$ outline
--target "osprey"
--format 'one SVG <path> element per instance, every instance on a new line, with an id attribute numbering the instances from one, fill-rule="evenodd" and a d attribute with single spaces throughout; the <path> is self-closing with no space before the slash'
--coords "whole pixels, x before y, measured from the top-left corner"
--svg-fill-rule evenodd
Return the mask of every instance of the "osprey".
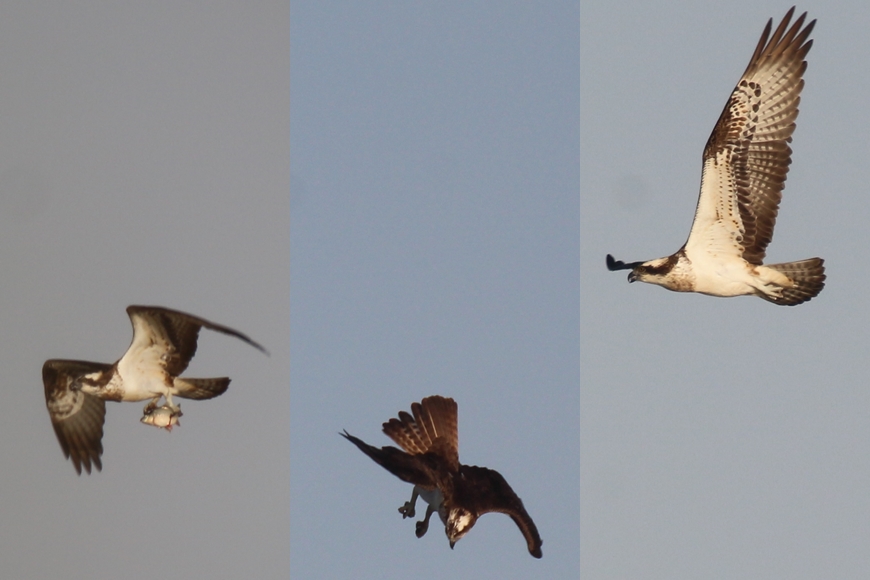
<path id="1" fill-rule="evenodd" d="M 771 240 L 791 155 L 790 143 L 794 132 L 806 64 L 805 58 L 813 43 L 808 39 L 816 20 L 803 27 L 806 12 L 788 28 L 794 10 L 792 6 L 771 37 L 772 19 L 768 21 L 747 68 L 730 97 L 704 149 L 701 187 L 693 224 L 687 242 L 674 255 L 644 262 L 624 263 L 607 254 L 608 270 L 630 269 L 629 282 L 640 281 L 659 285 L 673 291 L 694 292 L 723 297 L 754 295 L 779 305 L 796 305 L 812 299 L 823 289 L 825 278 L 823 260 L 819 258 L 776 264 L 762 264 L 767 246 Z"/>
<path id="2" fill-rule="evenodd" d="M 149 401 L 144 410 L 143 423 L 171 430 L 181 415 L 180 406 L 173 403 L 172 397 L 202 400 L 219 396 L 227 390 L 230 381 L 227 377 L 203 379 L 179 378 L 196 352 L 198 332 L 203 327 L 237 337 L 265 353 L 264 348 L 240 332 L 182 312 L 154 306 L 128 306 L 127 311 L 133 326 L 133 340 L 126 353 L 114 364 L 58 359 L 47 360 L 42 368 L 47 408 L 57 437 L 65 456 L 72 459 L 76 472 L 81 474 L 82 465 L 89 474 L 92 464 L 101 471 L 102 440 L 106 401 Z M 156 406 L 161 397 L 165 398 L 164 406 Z"/>
<path id="3" fill-rule="evenodd" d="M 542 558 L 542 541 L 534 523 L 526 511 L 521 500 L 498 472 L 486 468 L 459 464 L 458 455 L 458 432 L 457 405 L 453 399 L 439 396 L 431 396 L 411 405 L 413 416 L 401 410 L 399 416 L 383 424 L 383 431 L 405 451 L 391 446 L 376 448 L 345 432 L 341 434 L 376 462 L 402 480 L 414 485 L 411 499 L 398 509 L 404 518 L 414 517 L 417 498 L 421 496 L 429 504 L 424 519 L 416 523 L 416 537 L 421 537 L 426 533 L 432 513 L 437 512 L 444 525 L 451 549 L 474 525 L 480 516 L 489 512 L 505 513 L 513 519 L 526 539 L 529 552 L 536 558 Z"/>

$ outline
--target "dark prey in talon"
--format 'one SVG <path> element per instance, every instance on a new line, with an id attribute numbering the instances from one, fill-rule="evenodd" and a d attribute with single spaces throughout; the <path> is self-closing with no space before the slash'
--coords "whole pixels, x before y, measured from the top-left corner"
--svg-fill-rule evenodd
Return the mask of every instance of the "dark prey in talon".
<path id="1" fill-rule="evenodd" d="M 47 410 L 64 455 L 72 460 L 77 473 L 81 474 L 82 466 L 90 474 L 92 466 L 101 471 L 102 440 L 106 401 L 148 401 L 141 422 L 170 430 L 182 415 L 180 406 L 173 403 L 173 397 L 197 400 L 209 399 L 224 394 L 230 382 L 229 378 L 180 378 L 196 351 L 199 330 L 205 328 L 236 337 L 267 354 L 265 349 L 245 335 L 235 330 L 186 313 L 155 306 L 128 306 L 127 311 L 133 327 L 133 340 L 126 353 L 114 364 L 58 359 L 47 360 L 42 368 Z M 165 398 L 165 403 L 158 407 L 160 398 Z"/>
<path id="2" fill-rule="evenodd" d="M 499 473 L 487 468 L 460 464 L 458 456 L 458 409 L 454 399 L 437 396 L 431 396 L 411 405 L 412 415 L 401 410 L 398 418 L 394 418 L 383 424 L 383 431 L 403 449 L 390 446 L 379 448 L 371 446 L 346 432 L 340 433 L 372 459 L 400 479 L 414 485 L 411 499 L 398 509 L 404 518 L 414 517 L 417 498 L 422 497 L 428 504 L 423 520 L 416 522 L 415 532 L 418 539 L 427 532 L 431 515 L 436 512 L 444 525 L 451 549 L 474 525 L 481 515 L 491 512 L 504 513 L 512 518 L 525 538 L 530 554 L 536 558 L 542 558 L 542 542 L 535 525 L 520 499 Z"/>
<path id="3" fill-rule="evenodd" d="M 790 147 L 807 65 L 805 59 L 814 41 L 808 39 L 816 20 L 804 26 L 805 12 L 789 28 L 794 6 L 771 35 L 772 20 L 768 21 L 747 68 L 730 97 L 704 149 L 701 186 L 693 224 L 687 242 L 673 255 L 643 262 L 625 263 L 607 255 L 607 266 L 610 271 L 629 269 L 628 280 L 646 282 L 679 292 L 695 292 L 722 297 L 754 295 L 776 304 L 793 306 L 808 301 L 818 295 L 825 285 L 824 262 L 820 257 L 785 263 L 762 264 L 771 241 L 792 152 Z"/>

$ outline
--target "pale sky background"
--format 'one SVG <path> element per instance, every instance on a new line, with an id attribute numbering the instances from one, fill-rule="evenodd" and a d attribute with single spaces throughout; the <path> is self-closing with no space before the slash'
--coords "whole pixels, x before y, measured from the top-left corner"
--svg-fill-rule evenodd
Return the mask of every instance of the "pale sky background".
<path id="1" fill-rule="evenodd" d="M 287 578 L 289 571 L 289 168 L 289 10 L 286 2 L 250 3 L 6 3 L 0 6 L 0 251 L 3 267 L 0 297 L 0 354 L 6 410 L 0 431 L 0 575 L 4 578 Z M 155 304 L 183 310 L 243 331 L 272 351 L 269 358 L 239 340 L 204 330 L 189 376 L 231 376 L 229 392 L 211 401 L 184 401 L 182 425 L 170 434 L 138 423 L 144 403 L 107 404 L 102 473 L 78 476 L 58 445 L 44 403 L 41 366 L 48 357 L 113 362 L 125 352 L 133 333 L 124 309 L 130 304 Z"/>
<path id="2" fill-rule="evenodd" d="M 748 297 L 725 299 L 673 293 L 651 285 L 626 283 L 626 272 L 607 272 L 604 257 L 609 252 L 626 262 L 665 256 L 680 248 L 689 231 L 697 197 L 703 147 L 768 18 L 778 23 L 791 4 L 767 1 L 713 2 L 584 2 L 580 21 L 581 69 L 581 256 L 580 547 L 582 576 L 595 579 L 754 578 L 866 578 L 870 565 L 870 390 L 867 379 L 870 270 L 866 267 L 870 144 L 869 4 L 865 2 L 811 2 L 797 6 L 817 20 L 793 146 L 793 159 L 768 260 L 776 262 L 820 256 L 827 260 L 828 285 L 814 301 L 790 309 Z"/>
<path id="3" fill-rule="evenodd" d="M 578 2 L 420 3 L 376 2 L 298 2 L 291 9 L 291 213 L 293 394 L 291 412 L 291 571 L 294 578 L 576 578 L 579 574 L 580 321 L 579 10 Z M 425 538 L 415 538 L 413 520 L 403 520 L 397 509 L 410 497 L 412 486 L 397 479 L 337 434 L 344 429 L 373 445 L 391 445 L 380 424 L 433 393 L 456 398 L 459 408 L 460 461 L 498 469 L 521 498 L 543 537 L 543 560 L 532 559 L 518 529 L 507 515 L 486 514 L 452 552 L 436 515 Z"/>

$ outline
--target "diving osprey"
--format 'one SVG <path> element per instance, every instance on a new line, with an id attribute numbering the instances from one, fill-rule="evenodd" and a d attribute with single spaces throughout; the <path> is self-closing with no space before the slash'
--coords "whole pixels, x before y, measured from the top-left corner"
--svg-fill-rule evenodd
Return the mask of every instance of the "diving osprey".
<path id="1" fill-rule="evenodd" d="M 198 332 L 203 327 L 237 337 L 265 353 L 265 349 L 240 332 L 182 312 L 154 306 L 128 306 L 127 311 L 134 330 L 132 342 L 126 353 L 114 364 L 58 359 L 47 360 L 42 368 L 47 408 L 57 437 L 65 456 L 72 459 L 76 471 L 81 474 L 82 465 L 89 474 L 92 464 L 101 471 L 102 440 L 106 401 L 149 401 L 144 410 L 143 423 L 171 430 L 181 415 L 180 406 L 173 404 L 172 397 L 202 400 L 219 396 L 227 390 L 230 381 L 228 377 L 204 379 L 179 378 L 196 352 Z M 165 397 L 165 405 L 156 406 L 161 397 Z"/>
<path id="2" fill-rule="evenodd" d="M 788 28 L 794 10 L 792 6 L 769 40 L 772 18 L 767 24 L 747 68 L 728 101 L 704 149 L 701 187 L 694 220 L 688 239 L 681 249 L 669 257 L 627 264 L 607 255 L 608 270 L 630 269 L 629 282 L 640 281 L 659 285 L 673 291 L 702 293 L 715 296 L 755 295 L 779 305 L 796 305 L 812 299 L 823 289 L 825 277 L 823 259 L 813 258 L 794 262 L 762 265 L 766 249 L 771 240 L 791 155 L 790 142 L 794 131 L 806 63 L 805 58 L 813 43 L 808 39 L 816 20 L 803 27 L 805 12 Z"/>
<path id="3" fill-rule="evenodd" d="M 383 431 L 405 451 L 389 446 L 378 449 L 345 432 L 341 434 L 380 465 L 404 481 L 414 484 L 411 500 L 398 509 L 404 518 L 414 517 L 416 501 L 419 495 L 429 504 L 424 519 L 416 523 L 416 534 L 418 538 L 426 533 L 432 513 L 437 511 L 444 525 L 451 549 L 474 525 L 480 516 L 489 512 L 505 513 L 513 519 L 526 539 L 529 552 L 536 558 L 542 558 L 542 541 L 534 523 L 526 511 L 521 500 L 498 472 L 486 468 L 459 464 L 458 455 L 458 432 L 457 405 L 453 399 L 439 396 L 431 396 L 411 405 L 413 416 L 400 410 L 398 419 L 394 418 L 383 424 Z"/>

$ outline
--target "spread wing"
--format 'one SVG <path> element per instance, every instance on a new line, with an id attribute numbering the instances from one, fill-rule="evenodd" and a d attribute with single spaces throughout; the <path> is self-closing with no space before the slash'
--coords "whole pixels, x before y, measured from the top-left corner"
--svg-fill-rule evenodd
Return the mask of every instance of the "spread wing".
<path id="1" fill-rule="evenodd" d="M 175 377 L 179 375 L 185 370 L 196 351 L 199 331 L 202 327 L 236 337 L 267 354 L 264 348 L 244 334 L 235 330 L 186 313 L 156 306 L 128 306 L 127 311 L 134 329 L 133 341 L 123 359 L 133 356 L 139 359 L 151 361 L 165 369 L 170 376 Z"/>
<path id="2" fill-rule="evenodd" d="M 803 27 L 805 12 L 788 28 L 795 8 L 791 8 L 771 36 L 772 19 L 768 22 L 747 68 L 726 105 L 705 147 L 701 188 L 694 221 L 686 247 L 690 252 L 693 246 L 712 252 L 740 256 L 751 264 L 761 264 L 772 236 L 791 155 L 789 143 L 794 132 L 806 64 L 805 58 L 812 45 L 812 40 L 807 40 L 816 20 Z"/>
<path id="3" fill-rule="evenodd" d="M 460 469 L 465 485 L 456 487 L 455 492 L 454 502 L 460 505 L 474 505 L 479 516 L 489 512 L 503 513 L 509 515 L 516 524 L 525 538 L 530 554 L 538 559 L 542 557 L 542 541 L 534 523 L 524 507 L 523 503 L 503 477 L 497 471 L 477 466 L 462 465 Z"/>
<path id="4" fill-rule="evenodd" d="M 52 359 L 45 362 L 42 370 L 47 407 L 53 427 L 65 457 L 71 459 L 78 474 L 81 474 L 82 466 L 90 474 L 92 465 L 101 470 L 102 439 L 105 414 L 105 401 L 77 390 L 72 390 L 71 385 L 82 375 L 98 372 L 106 372 L 112 370 L 112 365 L 90 362 Z"/>
<path id="5" fill-rule="evenodd" d="M 407 453 L 395 447 L 390 446 L 379 448 L 369 445 L 346 432 L 340 434 L 356 445 L 362 452 L 403 481 L 429 489 L 437 488 L 437 458 L 431 454 L 423 455 L 415 455 Z"/>
<path id="6" fill-rule="evenodd" d="M 458 450 L 458 408 L 454 399 L 438 396 L 425 397 L 420 403 L 413 403 L 411 407 L 413 416 L 401 410 L 398 418 L 394 418 L 383 424 L 383 432 L 410 454 L 420 455 L 431 451 L 446 460 L 451 471 L 457 471 L 459 467 Z"/>

